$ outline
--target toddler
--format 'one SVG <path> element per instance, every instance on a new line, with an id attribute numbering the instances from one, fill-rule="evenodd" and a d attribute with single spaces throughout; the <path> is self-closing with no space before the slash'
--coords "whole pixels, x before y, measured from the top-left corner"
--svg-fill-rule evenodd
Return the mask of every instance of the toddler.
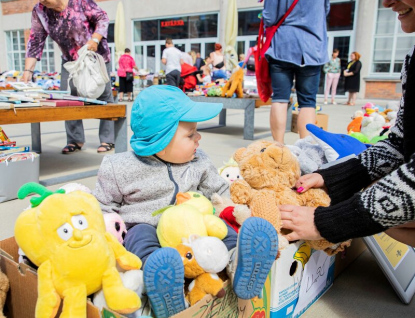
<path id="1" fill-rule="evenodd" d="M 130 143 L 133 151 L 105 156 L 99 170 L 96 187 L 94 194 L 100 203 L 103 212 L 116 212 L 122 217 L 128 229 L 124 242 L 126 249 L 140 257 L 144 264 L 144 280 L 152 308 L 157 317 L 168 317 L 185 309 L 183 290 L 183 263 L 178 252 L 171 248 L 161 248 L 157 237 L 156 228 L 160 216 L 152 216 L 153 212 L 168 205 L 175 204 L 177 192 L 199 191 L 210 200 L 213 193 L 229 197 L 229 188 L 227 182 L 218 174 L 217 170 L 204 152 L 198 148 L 201 136 L 197 131 L 197 122 L 208 120 L 218 115 L 223 106 L 216 103 L 195 103 L 178 88 L 166 85 L 156 85 L 143 90 L 135 100 L 131 114 L 131 126 L 133 133 Z M 277 233 L 270 223 L 258 218 L 251 218 L 241 230 L 237 249 L 238 234 L 228 225 L 228 234 L 223 240 L 231 254 L 231 262 L 227 269 L 234 282 L 233 288 L 239 298 L 249 299 L 259 295 L 271 266 L 276 256 L 278 243 Z"/>

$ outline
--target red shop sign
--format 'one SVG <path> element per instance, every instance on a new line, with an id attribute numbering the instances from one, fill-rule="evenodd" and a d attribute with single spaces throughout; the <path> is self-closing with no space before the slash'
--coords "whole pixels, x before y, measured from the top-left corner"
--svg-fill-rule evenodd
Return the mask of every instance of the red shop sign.
<path id="1" fill-rule="evenodd" d="M 170 20 L 168 21 L 161 21 L 161 27 L 171 27 L 180 26 L 184 26 L 184 20 Z"/>

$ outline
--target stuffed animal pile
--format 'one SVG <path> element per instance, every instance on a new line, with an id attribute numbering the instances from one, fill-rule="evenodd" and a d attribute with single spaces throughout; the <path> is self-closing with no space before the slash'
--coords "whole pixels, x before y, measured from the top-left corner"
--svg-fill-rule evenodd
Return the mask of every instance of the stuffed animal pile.
<path id="1" fill-rule="evenodd" d="M 224 166 L 220 167 L 218 170 L 219 174 L 230 184 L 236 180 L 238 179 L 242 179 L 238 165 L 234 159 L 230 158 L 228 162 L 224 162 Z"/>
<path id="2" fill-rule="evenodd" d="M 219 298 L 224 297 L 225 293 L 223 286 L 223 281 L 215 274 L 222 271 L 229 262 L 229 256 L 228 251 L 224 243 L 216 237 L 200 237 L 196 235 L 191 235 L 187 241 L 177 246 L 176 248 L 181 256 L 183 261 L 185 277 L 194 280 L 190 283 L 186 297 L 190 304 L 193 305 L 200 300 L 208 293 Z"/>
<path id="3" fill-rule="evenodd" d="M 179 192 L 176 197 L 176 205 L 164 208 L 153 213 L 153 216 L 162 213 L 157 228 L 157 235 L 161 246 L 175 248 L 182 243 L 182 238 L 187 238 L 191 235 L 206 236 L 214 236 L 221 240 L 227 236 L 227 228 L 224 222 L 219 218 L 213 214 L 213 207 L 210 201 L 205 197 L 199 193 L 193 192 L 181 193 Z"/>
<path id="4" fill-rule="evenodd" d="M 15 225 L 15 240 L 23 251 L 38 268 L 38 296 L 35 317 L 54 317 L 58 310 L 62 297 L 64 304 L 61 317 L 86 318 L 86 304 L 87 296 L 96 292 L 102 288 L 109 308 L 123 314 L 128 314 L 137 310 L 141 305 L 140 299 L 136 293 L 124 287 L 116 267 L 116 262 L 123 270 L 138 269 L 142 266 L 139 258 L 125 249 L 114 236 L 106 231 L 103 217 L 98 201 L 90 194 L 80 191 L 74 191 L 68 194 L 62 189 L 53 192 L 36 183 L 30 183 L 23 186 L 18 193 L 18 198 L 23 199 L 30 194 L 35 193 L 41 196 L 31 198 L 31 208 L 19 215 Z"/>
<path id="5" fill-rule="evenodd" d="M 297 180 L 300 176 L 300 169 L 298 161 L 288 148 L 278 143 L 266 141 L 257 141 L 244 148 L 238 149 L 234 155 L 235 160 L 237 161 L 244 180 L 237 180 L 231 186 L 231 200 L 237 204 L 247 204 L 251 210 L 252 216 L 262 217 L 273 224 L 279 234 L 284 233 L 279 210 L 277 205 L 286 204 L 314 207 L 321 206 L 328 206 L 330 203 L 330 199 L 323 189 L 311 189 L 303 193 L 298 193 L 293 189 Z M 346 242 L 336 245 L 324 240 L 306 242 L 314 249 L 323 250 L 330 255 L 343 250 L 351 242 Z M 287 245 L 286 238 L 284 242 L 279 244 L 281 249 Z"/>

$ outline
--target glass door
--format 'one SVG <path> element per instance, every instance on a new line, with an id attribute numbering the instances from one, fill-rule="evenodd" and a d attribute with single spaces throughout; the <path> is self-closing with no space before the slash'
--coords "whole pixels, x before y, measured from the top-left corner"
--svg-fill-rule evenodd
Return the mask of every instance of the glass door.
<path id="1" fill-rule="evenodd" d="M 339 51 L 339 57 L 341 61 L 341 74 L 339 82 L 337 88 L 337 93 L 336 91 L 337 96 L 344 96 L 346 92 L 345 91 L 345 78 L 342 76 L 343 70 L 347 68 L 348 61 L 350 53 L 351 37 L 350 32 L 328 32 L 328 52 L 330 59 L 334 48 L 335 49 L 336 47 Z M 322 68 L 321 74 L 318 94 L 324 94 L 325 82 L 325 74 Z"/>

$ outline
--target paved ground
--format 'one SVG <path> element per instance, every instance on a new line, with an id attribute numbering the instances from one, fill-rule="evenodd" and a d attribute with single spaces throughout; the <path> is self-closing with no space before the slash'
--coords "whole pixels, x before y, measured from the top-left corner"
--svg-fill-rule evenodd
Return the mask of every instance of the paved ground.
<path id="1" fill-rule="evenodd" d="M 346 270 L 335 282 L 333 287 L 324 295 L 322 299 L 312 306 L 304 316 L 309 317 L 413 317 L 415 310 L 415 300 L 408 307 L 402 304 L 377 265 L 370 253 L 366 251 L 363 255 Z M 103 154 L 97 154 L 96 150 L 99 144 L 98 135 L 98 120 L 85 120 L 84 124 L 87 142 L 82 151 L 71 155 L 61 155 L 60 151 L 66 143 L 66 136 L 63 122 L 41 123 L 43 153 L 40 162 L 40 179 L 43 180 L 63 176 L 67 174 L 87 171 L 98 168 L 103 158 Z M 228 160 L 236 149 L 246 146 L 253 141 L 243 140 L 243 111 L 237 110 L 227 110 L 227 127 L 201 131 L 202 137 L 199 146 L 208 153 L 215 165 L 219 167 Z M 324 105 L 322 112 L 329 115 L 329 121 L 328 130 L 336 133 L 346 133 L 346 128 L 354 112 L 368 101 L 359 99 L 356 106 L 336 105 Z M 14 200 L 0 204 L 0 239 L 12 236 L 14 223 L 17 216 L 22 210 L 28 206 L 28 201 Z M 265 106 L 255 110 L 255 132 L 259 137 L 269 135 L 263 138 L 271 141 L 269 134 L 269 115 L 270 107 Z M 25 124 L 3 126 L 10 138 L 17 141 L 19 145 L 30 145 L 30 124 Z M 288 132 L 285 138 L 285 144 L 293 144 L 298 138 L 298 134 Z M 96 177 L 91 177 L 77 181 L 91 188 L 95 186 Z M 376 104 L 385 106 L 387 101 L 370 100 Z M 51 190 L 57 188 L 61 185 L 50 186 Z M 213 118 L 212 123 L 218 120 Z M 128 115 L 131 108 L 131 102 L 129 108 Z M 203 122 L 202 127 L 207 124 Z"/>

